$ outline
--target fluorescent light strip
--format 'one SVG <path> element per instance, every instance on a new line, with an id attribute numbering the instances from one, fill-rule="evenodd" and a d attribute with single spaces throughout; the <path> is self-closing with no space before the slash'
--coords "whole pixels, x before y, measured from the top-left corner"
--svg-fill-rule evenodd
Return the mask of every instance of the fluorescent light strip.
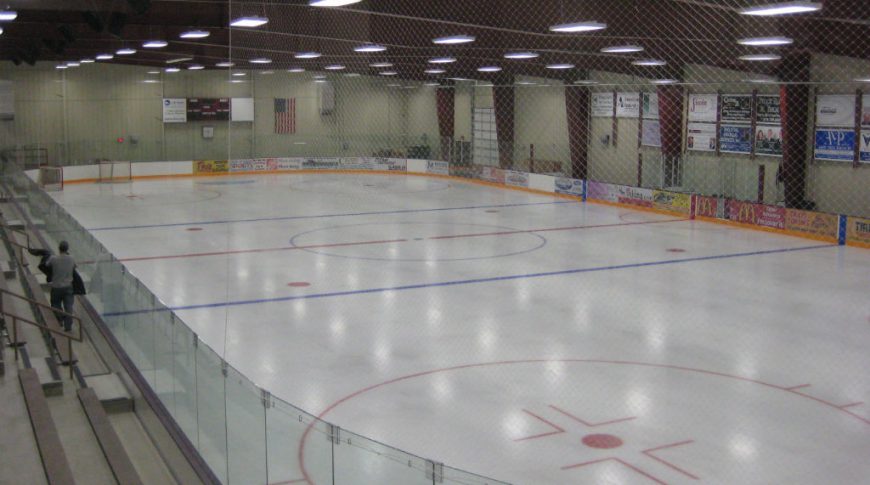
<path id="1" fill-rule="evenodd" d="M 129 48 L 123 48 L 116 51 L 117 56 L 118 55 L 131 55 L 136 53 L 137 52 L 135 49 Z"/>
<path id="2" fill-rule="evenodd" d="M 346 67 L 343 65 L 339 65 L 335 64 L 337 65 L 329 65 L 324 67 L 325 70 L 331 70 L 335 71 L 340 70 L 344 70 Z"/>
<path id="3" fill-rule="evenodd" d="M 231 74 L 232 76 L 239 77 L 246 76 L 246 73 L 242 72 L 235 72 Z"/>
<path id="4" fill-rule="evenodd" d="M 272 62 L 272 60 L 267 58 L 254 58 L 249 60 L 249 63 L 258 64 L 268 64 Z"/>
<path id="5" fill-rule="evenodd" d="M 484 67 L 480 67 L 476 70 L 479 72 L 483 72 L 487 73 L 492 72 L 498 72 L 502 70 L 502 68 L 497 66 L 482 66 Z"/>
<path id="6" fill-rule="evenodd" d="M 79 67 L 80 65 L 80 63 L 79 62 L 71 61 L 69 62 L 68 62 L 65 64 L 69 67 Z"/>
<path id="7" fill-rule="evenodd" d="M 80 63 L 85 64 L 94 63 L 95 61 L 95 59 L 87 58 L 86 59 L 82 59 L 81 58 Z"/>
<path id="8" fill-rule="evenodd" d="M 301 52 L 294 55 L 295 58 L 300 59 L 312 59 L 321 57 L 322 55 L 321 53 L 311 51 L 313 52 Z"/>
<path id="9" fill-rule="evenodd" d="M 378 74 L 385 76 L 394 76 L 398 74 L 396 71 L 383 71 L 385 72 L 381 72 Z"/>
<path id="10" fill-rule="evenodd" d="M 564 24 L 554 25 L 550 27 L 550 31 L 554 32 L 569 33 L 575 33 L 602 30 L 607 28 L 607 24 L 594 21 L 586 21 L 584 22 L 568 23 Z"/>
<path id="11" fill-rule="evenodd" d="M 161 40 L 151 40 L 144 42 L 142 45 L 143 48 L 162 48 L 167 46 L 168 42 Z"/>
<path id="12" fill-rule="evenodd" d="M 182 58 L 178 58 L 167 60 L 164 62 L 167 64 L 172 64 L 189 61 L 193 60 L 193 58 L 191 57 L 180 57 Z"/>
<path id="13" fill-rule="evenodd" d="M 184 32 L 178 37 L 186 39 L 196 39 L 205 38 L 210 36 L 210 32 L 202 30 L 193 30 L 191 31 Z"/>
<path id="14" fill-rule="evenodd" d="M 633 65 L 640 66 L 663 66 L 667 65 L 667 62 L 663 60 L 653 59 L 644 59 L 638 60 L 632 62 Z"/>
<path id="15" fill-rule="evenodd" d="M 175 73 L 180 72 L 180 68 L 174 67 L 170 67 L 165 69 L 165 72 L 170 73 Z"/>
<path id="16" fill-rule="evenodd" d="M 235 63 L 228 61 L 224 61 L 226 62 L 220 62 L 215 64 L 216 67 L 232 67 L 236 64 Z"/>
<path id="17" fill-rule="evenodd" d="M 793 1 L 750 7 L 739 11 L 742 15 L 763 16 L 775 16 L 814 12 L 822 9 L 822 4 L 819 2 L 797 1 Z"/>
<path id="18" fill-rule="evenodd" d="M 640 52 L 644 50 L 644 48 L 636 45 L 624 45 L 620 46 L 613 46 L 602 48 L 601 51 L 603 53 L 629 53 Z"/>
<path id="19" fill-rule="evenodd" d="M 674 79 L 657 79 L 650 82 L 653 84 L 661 85 L 674 84 L 678 82 L 678 81 Z"/>
<path id="20" fill-rule="evenodd" d="M 752 46 L 768 46 L 789 45 L 793 43 L 793 39 L 786 37 L 760 37 L 756 38 L 744 38 L 737 41 L 739 45 Z"/>
<path id="21" fill-rule="evenodd" d="M 441 74 L 446 73 L 446 70 L 442 69 L 428 69 L 424 71 L 427 74 Z"/>
<path id="22" fill-rule="evenodd" d="M 505 54 L 504 57 L 508 59 L 521 60 L 527 59 L 531 59 L 539 57 L 539 54 L 534 52 L 511 52 Z"/>
<path id="23" fill-rule="evenodd" d="M 249 16 L 245 17 L 241 17 L 233 20 L 230 24 L 230 26 L 235 27 L 243 27 L 252 28 L 259 27 L 268 23 L 268 18 L 255 16 Z"/>
<path id="24" fill-rule="evenodd" d="M 287 71 L 291 73 L 300 73 L 305 72 L 305 69 L 304 69 L 300 67 L 292 67 L 294 68 L 289 68 Z"/>
<path id="25" fill-rule="evenodd" d="M 4 10 L 5 11 L 0 11 L 0 21 L 11 21 L 16 19 L 18 15 L 16 11 Z"/>
<path id="26" fill-rule="evenodd" d="M 195 64 L 187 67 L 188 70 L 201 70 L 205 68 L 204 66 L 196 64 Z"/>
<path id="27" fill-rule="evenodd" d="M 370 67 L 381 68 L 386 68 L 393 67 L 393 64 L 388 62 L 377 62 L 379 63 L 374 63 L 370 64 Z"/>
<path id="28" fill-rule="evenodd" d="M 353 4 L 358 3 L 363 0 L 309 0 L 309 6 L 316 7 L 340 7 Z"/>
<path id="29" fill-rule="evenodd" d="M 355 52 L 362 53 L 379 52 L 383 52 L 387 50 L 386 46 L 371 44 L 363 45 L 358 46 L 353 49 Z"/>
<path id="30" fill-rule="evenodd" d="M 58 64 L 60 65 L 56 65 L 56 69 L 61 69 L 59 70 L 68 69 L 68 66 L 64 64 Z"/>
<path id="31" fill-rule="evenodd" d="M 571 69 L 575 67 L 575 65 L 574 64 L 566 63 L 559 63 L 555 64 L 550 64 L 545 67 L 548 69 L 560 70 Z"/>
<path id="32" fill-rule="evenodd" d="M 752 54 L 750 55 L 744 55 L 739 57 L 740 60 L 749 61 L 773 61 L 780 60 L 782 56 L 775 54 Z"/>
<path id="33" fill-rule="evenodd" d="M 428 62 L 434 64 L 443 64 L 452 63 L 456 62 L 456 58 L 448 57 L 441 57 L 437 58 L 434 58 L 429 60 Z"/>
<path id="34" fill-rule="evenodd" d="M 449 36 L 433 39 L 433 43 L 443 45 L 461 44 L 466 43 L 474 42 L 476 38 L 474 36 L 464 35 L 452 35 L 454 36 Z"/>
<path id="35" fill-rule="evenodd" d="M 100 54 L 96 56 L 96 60 L 109 60 L 113 59 L 114 56 L 111 54 Z"/>

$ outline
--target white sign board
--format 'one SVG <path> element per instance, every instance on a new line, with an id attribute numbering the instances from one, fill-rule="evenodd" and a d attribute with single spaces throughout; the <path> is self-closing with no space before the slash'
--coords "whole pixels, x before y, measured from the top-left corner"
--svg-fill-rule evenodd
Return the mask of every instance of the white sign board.
<path id="1" fill-rule="evenodd" d="M 187 123 L 187 100 L 184 98 L 163 98 L 163 123 Z"/>
<path id="2" fill-rule="evenodd" d="M 689 96 L 688 121 L 693 122 L 705 122 L 714 123 L 717 121 L 718 99 L 718 94 L 693 94 Z"/>
<path id="3" fill-rule="evenodd" d="M 636 92 L 622 92 L 617 93 L 616 106 L 616 117 L 621 118 L 637 118 L 640 114 L 640 93 Z"/>
<path id="4" fill-rule="evenodd" d="M 614 102 L 613 93 L 611 92 L 594 92 L 591 97 L 591 107 L 592 117 L 613 117 Z"/>
<path id="5" fill-rule="evenodd" d="M 237 122 L 254 122 L 254 102 L 253 98 L 231 98 L 231 120 Z"/>
<path id="6" fill-rule="evenodd" d="M 853 127 L 855 124 L 855 95 L 818 95 L 816 103 L 816 125 L 820 127 Z"/>
<path id="7" fill-rule="evenodd" d="M 642 98 L 642 115 L 644 119 L 650 119 L 659 120 L 659 105 L 657 93 L 643 93 Z"/>
<path id="8" fill-rule="evenodd" d="M 709 152 L 716 151 L 717 145 L 716 125 L 707 123 L 689 123 L 687 129 L 686 146 L 688 150 L 697 151 L 704 151 Z"/>

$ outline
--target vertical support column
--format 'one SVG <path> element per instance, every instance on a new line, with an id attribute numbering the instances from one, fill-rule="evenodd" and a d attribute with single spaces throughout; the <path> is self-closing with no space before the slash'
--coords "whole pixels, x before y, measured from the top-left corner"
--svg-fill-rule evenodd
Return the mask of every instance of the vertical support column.
<path id="1" fill-rule="evenodd" d="M 684 90 L 683 86 L 667 85 L 658 86 L 657 92 L 659 101 L 659 109 L 661 132 L 661 148 L 664 164 L 664 187 L 680 186 L 681 182 L 682 157 L 684 114 L 683 106 Z"/>
<path id="2" fill-rule="evenodd" d="M 783 130 L 783 158 L 780 171 L 785 189 L 785 207 L 802 209 L 807 207 L 805 196 L 807 176 L 807 157 L 810 114 L 810 86 L 806 84 L 810 79 L 810 55 L 806 53 L 793 53 L 783 56 L 780 69 L 780 78 L 785 83 L 780 86 L 780 107 Z"/>
<path id="3" fill-rule="evenodd" d="M 436 106 L 440 139 L 440 159 L 449 162 L 454 132 L 455 118 L 455 90 L 451 87 L 444 86 L 436 88 Z"/>
<path id="4" fill-rule="evenodd" d="M 591 96 L 589 87 L 566 85 L 565 88 L 568 134 L 571 163 L 570 174 L 571 178 L 586 180 L 588 176 L 588 159 L 589 127 Z"/>
<path id="5" fill-rule="evenodd" d="M 499 153 L 499 166 L 503 169 L 509 169 L 513 168 L 514 128 L 515 90 L 511 78 L 498 79 L 493 91 L 496 130 Z"/>

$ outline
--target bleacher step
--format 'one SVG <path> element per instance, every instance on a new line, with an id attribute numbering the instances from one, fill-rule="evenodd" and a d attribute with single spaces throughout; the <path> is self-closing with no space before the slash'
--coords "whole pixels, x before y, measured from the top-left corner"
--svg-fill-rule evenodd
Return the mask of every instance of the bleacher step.
<path id="1" fill-rule="evenodd" d="M 51 358 L 48 357 L 44 358 L 34 358 L 31 362 L 31 366 L 36 372 L 40 383 L 46 396 L 57 396 L 63 394 L 63 383 L 55 364 Z"/>
<path id="2" fill-rule="evenodd" d="M 85 376 L 84 379 L 88 387 L 93 389 L 104 409 L 109 414 L 133 411 L 133 401 L 132 397 L 118 375 L 114 373 Z"/>

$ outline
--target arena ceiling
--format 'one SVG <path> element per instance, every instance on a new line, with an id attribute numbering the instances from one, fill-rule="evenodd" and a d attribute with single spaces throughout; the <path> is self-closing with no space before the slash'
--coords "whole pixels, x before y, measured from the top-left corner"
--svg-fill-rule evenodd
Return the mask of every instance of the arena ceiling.
<path id="1" fill-rule="evenodd" d="M 400 79 L 428 79 L 429 59 L 439 56 L 455 57 L 458 61 L 446 67 L 444 76 L 495 80 L 507 76 L 526 75 L 570 80 L 584 77 L 585 70 L 594 69 L 642 76 L 679 78 L 685 64 L 697 64 L 776 75 L 782 61 L 754 62 L 739 59 L 741 55 L 774 52 L 782 56 L 824 53 L 870 60 L 870 11 L 866 0 L 825 0 L 819 12 L 781 17 L 756 17 L 739 14 L 743 8 L 777 1 L 744 0 L 367 0 L 342 8 L 309 7 L 308 0 L 5 0 L 0 6 L 18 12 L 17 20 L 0 24 L 0 58 L 24 65 L 39 61 L 65 62 L 77 61 L 129 47 L 137 53 L 102 62 L 160 67 L 200 65 L 213 70 L 218 62 L 231 60 L 236 68 L 277 70 L 295 67 L 318 71 L 329 65 L 342 64 L 346 73 L 376 74 L 385 71 L 370 64 L 389 61 Z M 576 34 L 553 33 L 548 29 L 555 24 L 592 20 L 608 25 L 605 30 Z M 793 44 L 774 48 L 749 47 L 737 44 L 738 38 L 781 36 L 793 39 Z M 229 28 L 230 21 L 241 16 L 266 16 L 270 23 L 258 28 Z M 476 37 L 472 44 L 436 45 L 432 39 L 457 33 Z M 602 54 L 601 48 L 627 44 L 644 46 L 642 54 Z M 503 55 L 510 51 L 533 51 L 541 55 L 534 60 L 508 60 Z M 388 48 L 381 53 L 356 53 L 353 48 L 371 42 Z M 179 34 L 194 29 L 209 31 L 208 38 L 182 39 Z M 153 39 L 168 40 L 168 46 L 158 49 L 142 49 L 143 42 Z M 641 59 L 665 60 L 666 66 L 638 66 L 631 63 Z M 298 52 L 317 51 L 323 56 L 313 59 L 296 59 Z M 481 66 L 498 66 L 503 70 L 494 74 L 477 72 Z M 554 63 L 574 64 L 572 69 L 556 70 L 545 67 Z M 250 64 L 253 58 L 270 58 L 271 64 Z M 167 65 L 169 60 L 190 59 Z"/>

